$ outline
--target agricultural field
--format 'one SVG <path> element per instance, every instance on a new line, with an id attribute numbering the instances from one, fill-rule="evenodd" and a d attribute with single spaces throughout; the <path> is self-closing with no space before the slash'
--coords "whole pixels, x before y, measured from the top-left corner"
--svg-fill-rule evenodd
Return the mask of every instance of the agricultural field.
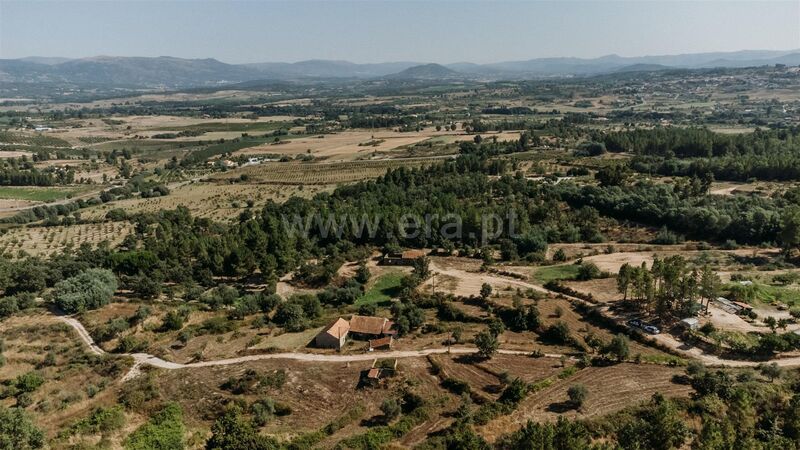
<path id="1" fill-rule="evenodd" d="M 379 177 L 385 174 L 388 170 L 403 167 L 422 167 L 435 163 L 435 160 L 410 158 L 408 159 L 393 159 L 369 161 L 358 161 L 343 163 L 293 163 L 267 162 L 227 171 L 223 174 L 210 178 L 211 181 L 228 181 L 235 182 L 242 179 L 247 183 L 253 183 L 271 185 L 334 185 L 359 181 Z"/>
<path id="2" fill-rule="evenodd" d="M 647 402 L 655 391 L 667 397 L 687 398 L 692 391 L 691 387 L 674 383 L 673 378 L 683 372 L 679 369 L 657 368 L 647 365 L 622 364 L 608 367 L 589 368 L 581 370 L 571 377 L 554 382 L 542 390 L 531 395 L 522 402 L 514 413 L 491 422 L 480 428 L 480 433 L 490 441 L 495 437 L 506 434 L 507 430 L 521 427 L 529 420 L 540 422 L 552 422 L 563 416 L 587 418 L 609 414 L 623 409 L 634 403 Z M 589 393 L 585 405 L 584 411 L 575 411 L 569 404 L 567 393 L 568 387 L 577 383 L 585 385 Z"/>
<path id="3" fill-rule="evenodd" d="M 102 222 L 61 226 L 33 226 L 10 229 L 0 236 L 0 248 L 3 254 L 10 255 L 17 255 L 20 251 L 33 256 L 45 256 L 54 255 L 62 252 L 76 249 L 85 244 L 94 247 L 104 242 L 113 247 L 120 243 L 134 229 L 129 222 Z"/>
<path id="4" fill-rule="evenodd" d="M 31 92 L 32 100 L 4 103 L 0 110 L 0 416 L 18 413 L 48 448 L 468 449 L 549 448 L 734 448 L 709 439 L 722 433 L 749 444 L 772 436 L 769 448 L 791 448 L 796 442 L 794 395 L 800 364 L 800 147 L 796 73 L 783 66 L 666 71 L 507 81 L 481 79 L 296 79 L 291 82 L 134 90 L 54 88 Z M 303 234 L 287 228 L 285 217 L 314 218 L 319 212 L 346 225 L 335 236 L 314 220 Z M 379 233 L 359 235 L 351 218 L 379 217 Z M 219 444 L 231 436 L 244 436 L 245 445 Z M 573 444 L 555 443 L 565 433 L 576 436 Z"/>
<path id="5" fill-rule="evenodd" d="M 25 187 L 0 187 L 0 199 L 5 200 L 20 200 L 32 202 L 47 203 L 59 200 L 65 200 L 85 192 L 90 189 L 78 187 L 77 188 Z"/>
<path id="6" fill-rule="evenodd" d="M 232 184 L 222 184 L 211 182 L 199 182 L 195 183 L 183 183 L 171 190 L 170 195 L 144 199 L 138 198 L 126 199 L 107 203 L 100 206 L 88 208 L 82 212 L 83 217 L 90 219 L 102 219 L 112 209 L 122 209 L 129 213 L 150 212 L 174 209 L 182 205 L 198 216 L 223 221 L 236 219 L 241 212 L 248 209 L 261 208 L 269 200 L 282 202 L 294 196 L 308 198 L 318 193 L 332 190 L 332 186 L 293 184 L 288 185 Z"/>

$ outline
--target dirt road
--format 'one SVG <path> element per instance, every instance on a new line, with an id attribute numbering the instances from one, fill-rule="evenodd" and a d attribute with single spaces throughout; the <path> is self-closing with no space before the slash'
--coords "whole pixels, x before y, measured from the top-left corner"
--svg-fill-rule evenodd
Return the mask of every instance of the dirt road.
<path id="1" fill-rule="evenodd" d="M 141 366 L 146 365 L 163 369 L 171 370 L 230 365 L 247 362 L 274 359 L 286 359 L 310 362 L 329 362 L 334 363 L 364 361 L 369 361 L 378 358 L 404 358 L 423 357 L 434 354 L 472 354 L 478 350 L 474 347 L 451 347 L 404 351 L 395 351 L 371 353 L 342 355 L 338 354 L 321 354 L 294 352 L 262 354 L 184 364 L 167 361 L 153 355 L 144 353 L 122 354 L 114 354 L 121 356 L 128 356 L 134 358 L 134 364 L 128 374 L 123 377 L 123 382 L 136 377 L 140 372 Z M 60 316 L 60 320 L 74 328 L 81 339 L 90 349 L 94 353 L 98 355 L 108 354 L 97 346 L 83 325 L 74 318 Z M 509 355 L 531 355 L 530 351 L 505 350 L 501 349 L 497 353 Z M 562 354 L 544 354 L 543 357 L 561 358 Z"/>
<path id="2" fill-rule="evenodd" d="M 496 289 L 508 286 L 533 289 L 537 291 L 552 293 L 543 287 L 529 282 L 497 275 L 479 272 L 477 273 L 456 268 L 450 267 L 445 268 L 432 262 L 430 266 L 432 271 L 455 278 L 457 282 L 455 290 L 457 295 L 477 295 L 482 283 L 488 283 Z M 757 366 L 760 362 L 722 358 L 696 347 L 692 347 L 668 334 L 664 333 L 652 336 L 657 342 L 685 356 L 699 360 L 709 366 L 748 367 Z M 779 358 L 766 362 L 774 362 L 783 367 L 800 366 L 800 357 L 792 357 L 790 358 Z M 559 294 L 565 298 L 593 306 L 580 298 Z M 606 308 L 600 312 L 617 321 L 624 320 L 611 314 Z"/>
<path id="3" fill-rule="evenodd" d="M 321 354 L 297 352 L 277 353 L 254 355 L 185 364 L 176 363 L 164 360 L 156 356 L 144 353 L 122 354 L 133 358 L 134 364 L 130 370 L 123 378 L 123 382 L 134 378 L 141 373 L 141 367 L 145 365 L 168 370 L 187 369 L 238 364 L 247 362 L 274 359 L 289 359 L 299 361 L 333 363 L 367 361 L 377 358 L 406 358 L 423 357 L 434 354 L 471 354 L 478 350 L 474 347 L 463 347 L 458 347 L 343 355 L 337 354 Z M 431 269 L 440 274 L 451 276 L 459 280 L 457 289 L 471 291 L 465 295 L 477 294 L 482 283 L 488 283 L 494 286 L 510 286 L 533 289 L 542 292 L 550 292 L 544 287 L 524 281 L 485 273 L 476 273 L 454 268 L 443 268 L 431 262 Z M 727 359 L 708 353 L 697 347 L 690 347 L 668 334 L 660 334 L 652 337 L 659 343 L 685 356 L 697 359 L 705 364 L 715 366 L 741 367 L 756 366 L 760 362 Z M 74 328 L 81 339 L 94 354 L 101 355 L 107 354 L 93 340 L 83 325 L 76 318 L 60 316 L 60 320 Z M 772 360 L 780 366 L 800 366 L 800 357 L 792 357 Z M 511 355 L 528 355 L 532 352 L 500 349 L 497 353 Z M 544 357 L 561 358 L 562 354 L 545 354 Z M 579 298 L 563 296 L 575 301 L 585 302 Z M 606 311 L 601 312 L 617 320 L 621 319 L 612 316 Z"/>

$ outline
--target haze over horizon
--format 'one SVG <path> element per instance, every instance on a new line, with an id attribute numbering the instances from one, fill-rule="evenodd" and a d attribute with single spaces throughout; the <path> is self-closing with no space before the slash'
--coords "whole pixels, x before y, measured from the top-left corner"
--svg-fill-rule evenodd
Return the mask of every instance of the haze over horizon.
<path id="1" fill-rule="evenodd" d="M 17 58 L 33 56 L 79 58 L 98 56 L 170 56 L 194 59 L 214 58 L 226 63 L 293 62 L 314 59 L 341 60 L 359 63 L 402 61 L 449 63 L 463 62 L 484 63 L 552 57 L 594 58 L 613 54 L 630 57 L 752 50 L 788 51 L 800 48 L 800 1 L 654 2 L 595 1 L 546 2 L 496 1 L 332 1 L 234 1 L 230 2 L 173 0 L 165 2 L 121 0 L 97 1 L 34 1 L 0 0 L 0 58 Z"/>

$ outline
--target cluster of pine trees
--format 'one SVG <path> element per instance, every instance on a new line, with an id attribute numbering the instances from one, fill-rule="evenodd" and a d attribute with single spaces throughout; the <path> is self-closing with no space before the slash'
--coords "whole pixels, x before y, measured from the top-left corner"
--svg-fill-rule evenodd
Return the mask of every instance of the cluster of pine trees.
<path id="1" fill-rule="evenodd" d="M 626 263 L 621 266 L 617 278 L 617 286 L 625 301 L 631 299 L 643 310 L 655 312 L 663 317 L 681 317 L 693 316 L 704 303 L 707 309 L 709 303 L 719 295 L 721 283 L 718 275 L 708 266 L 697 268 L 691 266 L 685 258 L 679 255 L 674 255 L 661 259 L 656 257 L 648 270 L 645 263 L 637 267 Z"/>

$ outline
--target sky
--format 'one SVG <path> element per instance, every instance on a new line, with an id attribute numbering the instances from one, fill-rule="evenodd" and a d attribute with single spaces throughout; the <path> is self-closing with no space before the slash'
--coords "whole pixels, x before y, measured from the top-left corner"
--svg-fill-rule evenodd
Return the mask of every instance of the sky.
<path id="1" fill-rule="evenodd" d="M 633 56 L 744 50 L 748 49 L 785 50 L 800 48 L 800 0 L 722 1 L 699 0 L 557 1 L 452 0 L 402 1 L 380 0 L 273 1 L 241 0 L 120 0 L 88 1 L 0 0 L 0 58 L 39 56 L 85 57 L 100 55 L 125 56 L 173 56 L 189 58 L 214 58 L 230 63 L 281 61 L 291 62 L 309 59 L 338 59 L 361 63 L 395 61 L 452 63 L 465 61 L 481 63 L 559 56 L 594 57 L 610 54 Z"/>

